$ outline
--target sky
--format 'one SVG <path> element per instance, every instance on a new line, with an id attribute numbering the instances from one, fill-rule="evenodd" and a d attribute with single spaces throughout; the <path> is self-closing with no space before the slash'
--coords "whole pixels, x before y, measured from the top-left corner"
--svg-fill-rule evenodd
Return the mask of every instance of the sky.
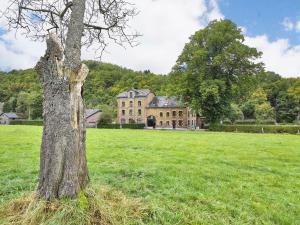
<path id="1" fill-rule="evenodd" d="M 203 28 L 211 21 L 217 19 L 230 19 L 243 29 L 246 44 L 263 52 L 261 60 L 268 71 L 273 71 L 285 77 L 295 77 L 300 76 L 300 0 L 294 0 L 172 0 L 127 0 L 135 4 L 140 13 L 130 23 L 131 27 L 141 33 L 138 46 L 133 48 L 129 47 L 124 48 L 111 44 L 100 60 L 137 70 L 150 70 L 155 73 L 166 74 L 170 72 L 189 37 L 198 30 Z M 45 51 L 45 43 L 30 41 L 20 34 L 13 32 L 7 32 L 6 22 L 0 18 L 0 70 L 7 71 L 14 69 L 24 69 L 33 67 Z M 94 51 L 83 49 L 83 59 L 99 59 Z M 7 6 L 8 0 L 0 0 L 0 8 Z"/>

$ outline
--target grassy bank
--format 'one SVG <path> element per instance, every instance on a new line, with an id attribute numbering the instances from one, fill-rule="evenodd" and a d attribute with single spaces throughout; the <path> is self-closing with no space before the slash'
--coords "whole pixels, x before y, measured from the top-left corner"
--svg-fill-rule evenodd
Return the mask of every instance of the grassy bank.
<path id="1" fill-rule="evenodd" d="M 96 187 L 107 186 L 114 190 L 119 191 L 130 199 L 140 198 L 146 207 L 151 209 L 151 213 L 143 222 L 149 224 L 299 224 L 300 218 L 300 137 L 292 135 L 251 134 L 165 131 L 125 130 L 104 130 L 90 129 L 87 136 L 87 151 L 89 168 L 92 186 Z M 39 158 L 39 150 L 42 128 L 26 126 L 0 126 L 0 207 L 23 194 L 34 190 L 37 181 Z M 129 224 L 140 223 L 133 218 L 125 223 Z"/>

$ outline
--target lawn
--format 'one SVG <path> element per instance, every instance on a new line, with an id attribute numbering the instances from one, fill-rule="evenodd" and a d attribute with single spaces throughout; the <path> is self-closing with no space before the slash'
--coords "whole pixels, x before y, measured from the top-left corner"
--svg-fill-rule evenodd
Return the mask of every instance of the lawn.
<path id="1" fill-rule="evenodd" d="M 210 224 L 300 224 L 300 136 L 294 135 L 274 135 L 172 131 L 120 130 L 97 130 L 89 129 L 87 136 L 87 149 L 89 170 L 92 186 L 98 186 L 105 185 L 120 191 L 129 197 L 141 198 L 144 204 L 151 209 L 152 213 L 145 223 L 150 224 Z M 42 128 L 30 126 L 0 126 L 0 205 L 29 191 L 33 191 L 37 182 L 39 162 L 39 150 Z"/>

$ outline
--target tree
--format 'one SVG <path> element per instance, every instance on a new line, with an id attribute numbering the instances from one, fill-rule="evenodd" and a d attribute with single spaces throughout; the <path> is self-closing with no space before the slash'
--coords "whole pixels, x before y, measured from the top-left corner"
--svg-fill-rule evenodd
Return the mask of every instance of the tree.
<path id="1" fill-rule="evenodd" d="M 20 92 L 17 99 L 17 103 L 16 112 L 20 113 L 27 116 L 28 120 L 31 120 L 32 118 L 33 106 L 34 102 L 38 95 L 36 92 L 30 92 L 32 93 L 25 92 L 21 91 L 23 92 Z"/>
<path id="2" fill-rule="evenodd" d="M 232 122 L 233 122 L 237 120 L 242 120 L 244 119 L 244 115 L 242 111 L 239 106 L 233 103 L 232 102 L 229 113 L 228 114 L 228 119 Z"/>
<path id="3" fill-rule="evenodd" d="M 104 111 L 101 115 L 101 117 L 99 121 L 97 126 L 100 127 L 103 125 L 111 124 L 112 122 L 112 113 L 107 111 Z"/>
<path id="4" fill-rule="evenodd" d="M 127 2 L 123 0 L 43 0 L 10 0 L 10 5 L 3 14 L 7 19 L 10 29 L 20 30 L 33 40 L 42 40 L 47 39 L 47 50 L 36 66 L 36 70 L 40 76 L 44 87 L 44 126 L 40 158 L 40 172 L 37 193 L 39 197 L 48 200 L 67 197 L 76 198 L 81 190 L 86 186 L 89 180 L 86 159 L 85 145 L 86 135 L 84 112 L 84 106 L 82 98 L 82 86 L 88 74 L 88 67 L 81 63 L 81 52 L 82 46 L 92 47 L 97 46 L 101 54 L 108 43 L 107 38 L 120 45 L 126 42 L 133 46 L 137 33 L 127 34 L 128 19 L 136 14 L 135 9 Z"/>
<path id="5" fill-rule="evenodd" d="M 288 95 L 293 103 L 294 103 L 295 107 L 295 111 L 297 123 L 298 122 L 300 121 L 300 80 L 297 80 L 288 90 Z"/>
<path id="6" fill-rule="evenodd" d="M 3 110 L 3 112 L 14 112 L 16 111 L 17 103 L 17 99 L 14 97 L 10 97 L 8 101 L 4 103 Z"/>
<path id="7" fill-rule="evenodd" d="M 256 119 L 261 121 L 262 120 L 274 119 L 274 110 L 271 105 L 267 98 L 267 95 L 265 91 L 261 88 L 260 88 L 254 92 L 251 97 L 250 101 L 254 106 L 255 111 L 254 114 Z"/>
<path id="8" fill-rule="evenodd" d="M 201 113 L 209 122 L 217 122 L 220 118 L 225 117 L 229 110 L 232 95 L 233 85 L 237 83 L 241 79 L 246 76 L 253 76 L 259 73 L 262 69 L 262 65 L 254 62 L 262 55 L 255 48 L 251 48 L 243 44 L 244 38 L 239 28 L 232 22 L 228 20 L 212 21 L 205 29 L 196 32 L 190 39 L 190 42 L 186 45 L 171 73 L 171 79 L 176 86 L 174 89 L 178 95 L 182 96 L 183 100 L 191 104 L 194 109 Z"/>

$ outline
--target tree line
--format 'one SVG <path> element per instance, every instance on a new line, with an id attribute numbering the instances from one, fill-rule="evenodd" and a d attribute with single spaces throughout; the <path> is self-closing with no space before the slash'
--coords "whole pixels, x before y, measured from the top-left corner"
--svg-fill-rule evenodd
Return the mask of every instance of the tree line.
<path id="1" fill-rule="evenodd" d="M 244 38 L 239 28 L 231 21 L 226 20 L 212 22 L 205 28 L 195 33 L 185 47 L 171 73 L 167 75 L 157 75 L 148 70 L 144 71 L 135 71 L 115 65 L 93 61 L 84 62 L 89 68 L 90 72 L 84 85 L 84 100 L 88 108 L 100 108 L 108 115 L 116 116 L 116 95 L 133 87 L 139 89 L 149 88 L 158 95 L 175 95 L 198 111 L 198 113 L 206 117 L 208 122 L 227 121 L 233 122 L 237 120 L 251 119 L 260 121 L 265 120 L 273 120 L 279 123 L 291 123 L 300 120 L 300 78 L 285 78 L 273 72 L 266 71 L 263 64 L 257 62 L 261 54 L 255 48 L 251 48 L 243 44 Z M 42 105 L 43 95 L 39 77 L 33 69 L 26 70 L 14 70 L 8 73 L 0 72 L 0 102 L 4 102 L 3 112 L 14 111 L 29 119 L 37 119 L 42 118 Z"/>

